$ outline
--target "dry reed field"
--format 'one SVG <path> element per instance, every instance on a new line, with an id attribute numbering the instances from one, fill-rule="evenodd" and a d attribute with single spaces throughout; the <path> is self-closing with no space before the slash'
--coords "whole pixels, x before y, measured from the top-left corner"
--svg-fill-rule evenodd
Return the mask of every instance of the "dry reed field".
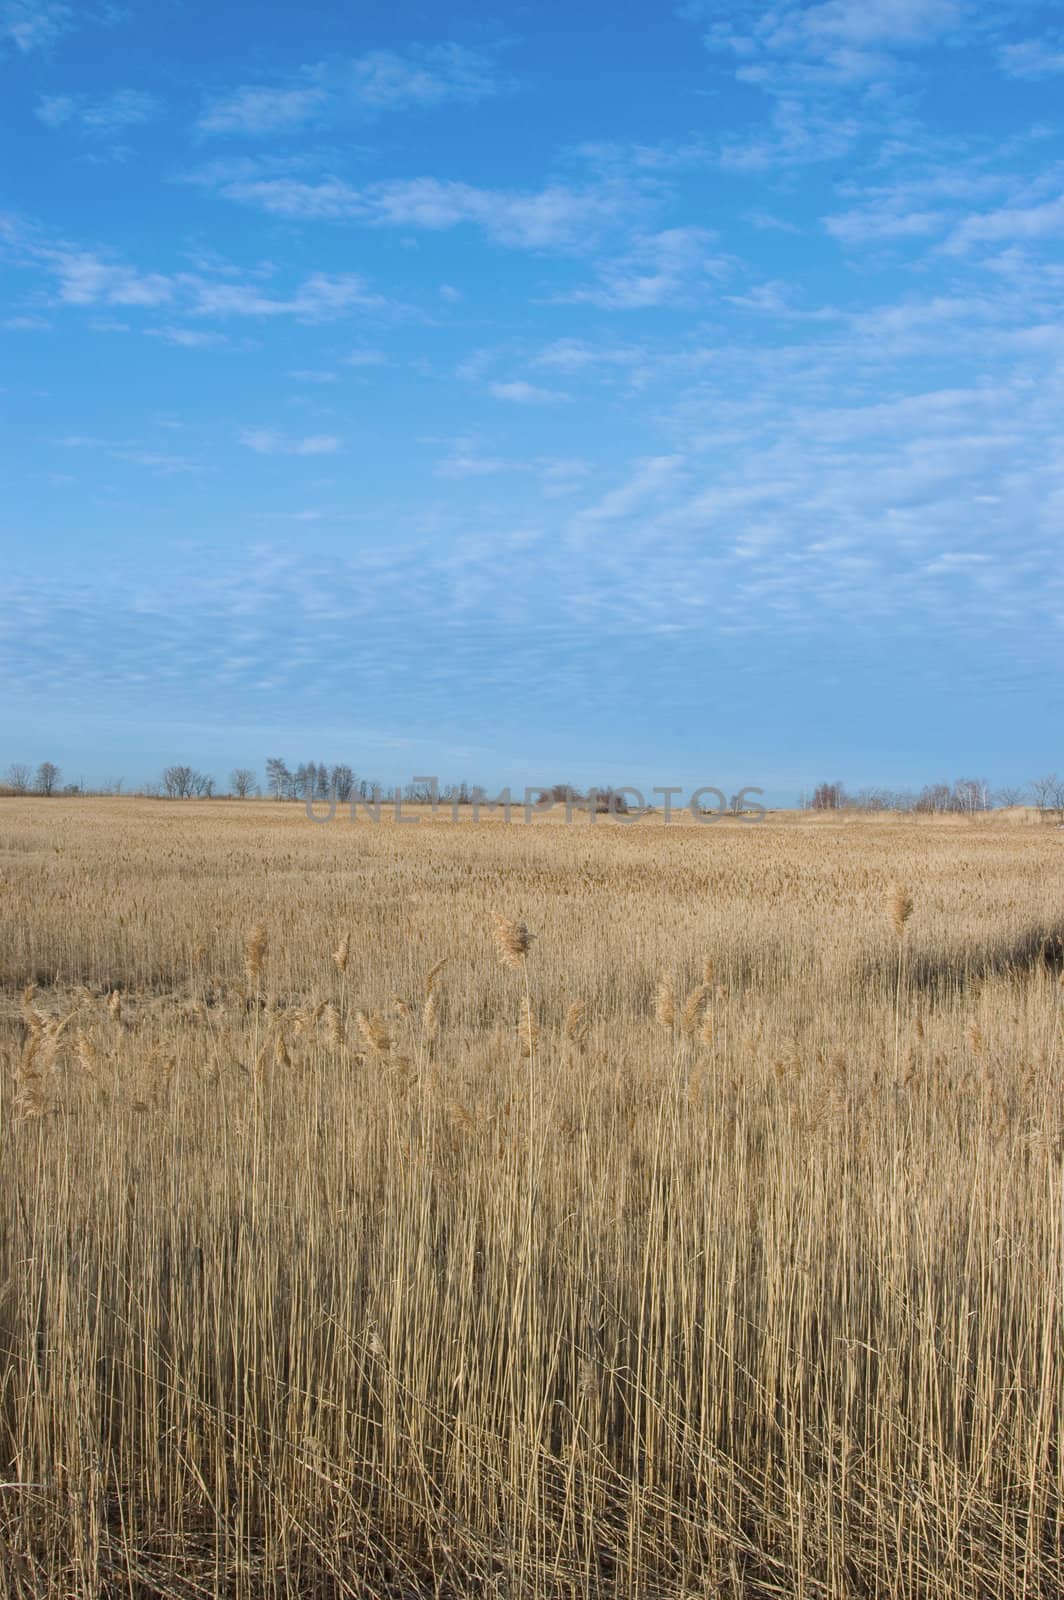
<path id="1" fill-rule="evenodd" d="M 0 1566 L 4 1593 L 26 1597 L 633 1597 L 1029 1597 L 1064 1593 L 1062 838 L 1056 830 L 993 819 L 779 819 L 693 823 L 313 825 L 287 804 L 0 801 Z"/>

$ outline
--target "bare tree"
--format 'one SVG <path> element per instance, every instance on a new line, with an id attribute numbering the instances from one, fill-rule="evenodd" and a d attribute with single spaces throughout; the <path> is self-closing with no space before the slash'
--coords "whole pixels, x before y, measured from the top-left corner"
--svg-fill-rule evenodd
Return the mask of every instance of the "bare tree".
<path id="1" fill-rule="evenodd" d="M 45 761 L 40 763 L 36 771 L 35 784 L 36 791 L 43 796 L 53 796 L 58 788 L 61 774 L 58 766 L 50 761 Z"/>
<path id="2" fill-rule="evenodd" d="M 952 810 L 971 813 L 989 809 L 989 786 L 985 779 L 960 778 L 956 780 L 953 786 Z"/>
<path id="3" fill-rule="evenodd" d="M 942 783 L 925 786 L 918 797 L 914 808 L 919 812 L 946 813 L 952 808 L 953 793 L 949 784 Z"/>
<path id="4" fill-rule="evenodd" d="M 270 793 L 274 798 L 279 800 L 291 797 L 293 780 L 286 763 L 283 758 L 268 758 L 266 762 L 267 785 Z"/>
<path id="5" fill-rule="evenodd" d="M 183 799 L 191 797 L 194 791 L 195 772 L 189 765 L 175 764 L 164 769 L 162 776 L 162 784 L 165 795 L 169 798 Z"/>
<path id="6" fill-rule="evenodd" d="M 6 777 L 7 785 L 17 794 L 25 794 L 29 791 L 30 783 L 30 770 L 28 766 L 22 763 L 12 763 L 7 770 Z"/>
<path id="7" fill-rule="evenodd" d="M 833 782 L 823 782 L 817 785 L 814 790 L 811 803 L 813 810 L 830 810 L 842 808 L 846 803 L 846 796 L 844 786 L 840 780 Z"/>
<path id="8" fill-rule="evenodd" d="M 1056 773 L 1050 773 L 1031 781 L 1029 787 L 1036 805 L 1040 811 L 1047 811 L 1053 808 L 1059 808 L 1062 803 L 1062 793 L 1064 785 Z"/>
<path id="9" fill-rule="evenodd" d="M 254 794 L 258 787 L 256 775 L 252 769 L 244 768 L 236 768 L 232 773 L 230 779 L 231 790 L 239 799 L 245 799 Z"/>
<path id="10" fill-rule="evenodd" d="M 331 785 L 340 804 L 346 804 L 350 799 L 354 787 L 355 779 L 354 774 L 350 766 L 346 764 L 338 764 L 333 766 L 331 776 Z"/>
<path id="11" fill-rule="evenodd" d="M 164 769 L 162 776 L 162 790 L 167 798 L 186 799 L 194 797 L 211 798 L 214 790 L 214 777 L 198 772 L 189 765 L 175 764 Z"/>

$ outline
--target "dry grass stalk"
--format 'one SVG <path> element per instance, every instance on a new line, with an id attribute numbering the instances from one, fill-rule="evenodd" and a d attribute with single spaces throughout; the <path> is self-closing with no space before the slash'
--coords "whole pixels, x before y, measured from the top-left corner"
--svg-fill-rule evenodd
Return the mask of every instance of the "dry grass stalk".
<path id="1" fill-rule="evenodd" d="M 521 1002 L 518 1030 L 522 1054 L 526 1057 L 533 1057 L 540 1035 L 540 1029 L 534 1014 L 530 998 L 526 995 Z"/>
<path id="2" fill-rule="evenodd" d="M 581 1399 L 592 1405 L 598 1402 L 601 1389 L 599 1371 L 595 1363 L 587 1358 L 582 1358 L 579 1362 L 577 1372 L 577 1392 Z"/>
<path id="3" fill-rule="evenodd" d="M 268 933 L 264 924 L 258 923 L 253 926 L 246 941 L 245 958 L 245 972 L 248 984 L 254 994 L 259 990 L 269 947 Z"/>
<path id="4" fill-rule="evenodd" d="M 346 932 L 341 939 L 336 949 L 333 953 L 333 960 L 336 967 L 341 976 L 346 975 L 349 962 L 350 950 L 350 936 Z"/>
<path id="5" fill-rule="evenodd" d="M 466 1105 L 456 1099 L 450 1099 L 445 1104 L 445 1109 L 450 1125 L 454 1131 L 464 1134 L 470 1134 L 476 1131 L 477 1127 L 476 1118 Z"/>
<path id="6" fill-rule="evenodd" d="M 670 974 L 663 974 L 657 988 L 655 998 L 655 1014 L 658 1021 L 663 1027 L 672 1029 L 676 1020 L 676 996 L 674 983 Z"/>

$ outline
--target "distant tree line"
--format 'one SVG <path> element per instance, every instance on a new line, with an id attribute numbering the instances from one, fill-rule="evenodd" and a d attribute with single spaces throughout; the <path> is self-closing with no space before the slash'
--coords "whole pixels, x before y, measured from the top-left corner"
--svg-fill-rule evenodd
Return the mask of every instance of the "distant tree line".
<path id="1" fill-rule="evenodd" d="M 866 787 L 850 792 L 840 780 L 819 782 L 810 796 L 803 796 L 803 807 L 817 811 L 850 810 L 911 812 L 918 814 L 971 814 L 1030 803 L 1043 812 L 1057 812 L 1064 816 L 1064 779 L 1051 772 L 1023 786 L 1006 786 L 994 790 L 984 778 L 964 778 L 927 785 L 918 791 L 896 790 L 885 787 Z"/>
<path id="2" fill-rule="evenodd" d="M 188 765 L 176 764 L 164 768 L 161 781 L 162 791 L 166 798 L 184 799 L 213 797 L 215 786 L 214 777 L 201 773 Z"/>
<path id="3" fill-rule="evenodd" d="M 357 775 L 350 764 L 309 760 L 290 765 L 283 757 L 271 757 L 266 760 L 264 786 L 254 768 L 237 766 L 230 774 L 228 791 L 219 791 L 214 777 L 187 764 L 173 763 L 138 792 L 146 796 L 173 799 L 213 798 L 224 792 L 235 798 L 248 799 L 264 793 L 278 801 L 336 801 L 341 805 L 378 796 L 387 803 L 399 798 L 411 804 L 467 805 L 491 799 L 486 790 L 463 781 L 434 788 L 426 779 L 395 789 Z M 1064 819 L 1064 778 L 1051 771 L 1022 786 L 991 787 L 986 779 L 969 777 L 931 784 L 915 791 L 874 785 L 851 790 L 840 780 L 820 782 L 800 799 L 801 807 L 819 812 L 849 810 L 965 815 L 1025 804 Z M 6 768 L 0 787 L 6 794 L 43 796 L 123 793 L 123 779 L 112 779 L 90 791 L 75 783 L 63 784 L 60 766 L 46 759 L 35 767 L 17 761 Z M 597 812 L 611 809 L 612 786 L 592 786 L 585 790 L 559 782 L 542 790 L 540 808 L 562 804 L 585 807 L 593 800 Z M 613 795 L 612 809 L 622 812 L 628 810 L 623 794 Z"/>
<path id="4" fill-rule="evenodd" d="M 52 761 L 42 761 L 33 772 L 28 765 L 21 763 L 10 764 L 5 775 L 6 787 L 16 794 L 34 793 L 44 796 L 51 796 L 60 792 L 75 793 L 80 792 L 79 786 L 73 784 L 67 785 L 65 791 L 61 791 L 61 769 Z"/>
<path id="5" fill-rule="evenodd" d="M 297 799 L 328 800 L 335 794 L 339 803 L 346 804 L 355 792 L 364 797 L 371 792 L 372 786 L 366 779 L 357 779 L 350 765 L 343 763 L 333 764 L 311 761 L 301 762 L 290 768 L 284 758 L 274 757 L 266 760 L 266 790 L 276 800 Z"/>

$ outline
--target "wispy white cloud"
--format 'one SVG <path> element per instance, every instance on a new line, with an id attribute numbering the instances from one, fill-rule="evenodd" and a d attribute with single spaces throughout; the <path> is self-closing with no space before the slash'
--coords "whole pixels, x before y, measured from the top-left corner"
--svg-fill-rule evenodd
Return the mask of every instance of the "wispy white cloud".
<path id="1" fill-rule="evenodd" d="M 897 242 L 914 238 L 921 238 L 940 233 L 949 222 L 949 213 L 938 210 L 898 210 L 881 204 L 852 210 L 825 218 L 824 225 L 827 232 L 845 246 L 858 246 L 872 243 Z"/>
<path id="2" fill-rule="evenodd" d="M 535 464 L 540 475 L 541 491 L 545 498 L 556 499 L 576 494 L 592 471 L 590 463 L 582 457 L 551 458 L 539 458 Z"/>
<path id="3" fill-rule="evenodd" d="M 161 103 L 156 96 L 145 91 L 121 88 L 97 100 L 81 95 L 60 94 L 44 95 L 39 100 L 35 114 L 42 123 L 54 129 L 68 126 L 94 137 L 107 137 L 150 121 L 161 110 Z"/>
<path id="4" fill-rule="evenodd" d="M 121 306 L 148 309 L 170 304 L 178 314 L 199 318 L 290 318 L 310 324 L 340 319 L 359 311 L 382 311 L 389 303 L 373 291 L 360 274 L 312 272 L 290 294 L 266 287 L 261 274 L 251 281 L 217 263 L 218 277 L 194 272 L 147 272 L 101 252 L 51 240 L 39 229 L 15 217 L 0 217 L 0 245 L 19 264 L 43 268 L 54 280 L 57 302 L 72 306 Z M 192 345 L 203 341 L 175 331 L 177 325 L 171 322 L 158 336 Z"/>
<path id="5" fill-rule="evenodd" d="M 332 176 L 314 180 L 286 177 L 221 180 L 220 191 L 225 197 L 294 220 L 362 223 L 371 226 L 399 227 L 438 232 L 469 224 L 480 228 L 496 244 L 527 249 L 584 248 L 602 230 L 633 214 L 636 204 L 632 193 L 619 185 L 578 188 L 556 182 L 534 191 L 490 190 L 462 182 L 429 177 L 387 180 L 360 187 Z"/>
<path id="6" fill-rule="evenodd" d="M 588 342 L 588 340 L 566 337 L 551 341 L 540 349 L 532 358 L 533 366 L 567 372 L 577 372 L 596 367 L 629 368 L 641 365 L 646 358 L 646 351 L 641 347 Z"/>
<path id="7" fill-rule="evenodd" d="M 610 490 L 594 504 L 581 512 L 576 520 L 576 527 L 581 530 L 594 526 L 620 521 L 645 508 L 673 487 L 684 465 L 685 458 L 681 453 L 647 458 L 638 462 L 625 482 Z"/>
<path id="8" fill-rule="evenodd" d="M 37 314 L 30 313 L 14 315 L 5 319 L 2 325 L 7 331 L 49 331 L 53 325 L 45 318 Z"/>
<path id="9" fill-rule="evenodd" d="M 773 213 L 763 210 L 755 209 L 745 214 L 744 220 L 760 231 L 779 232 L 790 234 L 797 234 L 802 231 L 795 223 L 777 216 Z"/>
<path id="10" fill-rule="evenodd" d="M 641 237 L 624 256 L 599 263 L 597 284 L 572 291 L 561 298 L 614 310 L 634 310 L 682 304 L 697 298 L 728 272 L 729 264 L 723 255 L 713 249 L 716 236 L 697 226 L 666 230 Z"/>
<path id="11" fill-rule="evenodd" d="M 194 474 L 203 470 L 197 461 L 170 451 L 161 451 L 134 440 L 109 440 L 95 435 L 71 434 L 55 438 L 52 442 L 57 448 L 103 454 L 113 460 L 145 468 L 158 475 L 166 476 Z"/>
<path id="12" fill-rule="evenodd" d="M 195 329 L 174 325 L 144 328 L 145 334 L 181 348 L 196 349 L 210 349 L 227 342 L 225 335 L 212 330 Z"/>
<path id="13" fill-rule="evenodd" d="M 438 478 L 453 480 L 473 479 L 518 471 L 527 470 L 527 464 L 502 457 L 483 453 L 477 440 L 473 438 L 463 437 L 454 440 L 446 454 L 435 463 L 434 472 Z"/>
<path id="14" fill-rule="evenodd" d="M 278 88 L 245 86 L 212 101 L 197 120 L 196 127 L 201 134 L 239 134 L 247 136 L 258 136 L 287 131 L 307 123 L 323 109 L 327 98 L 324 90 L 318 87 Z"/>
<path id="15" fill-rule="evenodd" d="M 255 137 L 287 132 L 318 122 L 356 116 L 369 120 L 390 111 L 431 109 L 448 103 L 471 104 L 513 88 L 512 82 L 500 74 L 491 60 L 454 42 L 413 48 L 404 53 L 389 49 L 376 49 L 346 62 L 324 61 L 302 67 L 296 81 L 278 85 L 243 85 L 209 100 L 195 125 L 198 134 Z"/>
<path id="16" fill-rule="evenodd" d="M 71 6 L 46 0 L 5 0 L 0 7 L 0 42 L 8 42 L 23 54 L 48 48 L 75 25 L 75 16 Z"/>
<path id="17" fill-rule="evenodd" d="M 852 154 L 865 141 L 888 139 L 911 115 L 911 81 L 917 65 L 930 49 L 962 33 L 970 14 L 970 0 L 823 0 L 816 4 L 793 0 L 767 7 L 758 0 L 741 0 L 723 10 L 708 0 L 697 0 L 681 9 L 689 19 L 706 24 L 703 37 L 713 59 L 741 83 L 764 92 L 770 104 L 767 119 L 757 118 L 744 129 L 726 132 L 718 141 L 717 158 L 724 169 L 749 176 L 838 160 Z"/>
<path id="18" fill-rule="evenodd" d="M 241 432 L 240 441 L 246 448 L 259 455 L 283 455 L 300 457 L 330 455 L 337 453 L 342 447 L 342 442 L 336 435 L 320 435 L 300 437 L 287 436 L 275 430 L 267 429 L 252 429 Z"/>
<path id="19" fill-rule="evenodd" d="M 410 107 L 427 108 L 448 102 L 471 103 L 500 93 L 513 86 L 509 79 L 502 77 L 489 59 L 456 43 L 451 42 L 401 53 L 390 50 L 373 50 L 351 63 L 352 88 L 356 103 L 372 113 Z"/>
<path id="20" fill-rule="evenodd" d="M 91 251 L 45 247 L 39 253 L 57 279 L 59 300 L 72 305 L 90 305 L 101 304 L 152 307 L 166 303 L 174 299 L 175 285 L 171 278 L 159 273 L 144 273 L 118 262 L 110 261 Z"/>
<path id="21" fill-rule="evenodd" d="M 968 216 L 952 231 L 943 248 L 949 253 L 962 254 L 978 244 L 1027 241 L 1060 237 L 1064 230 L 1064 193 L 1037 205 L 1004 207 Z"/>
<path id="22" fill-rule="evenodd" d="M 785 169 L 840 160 L 850 152 L 862 136 L 865 124 L 853 114 L 809 107 L 798 95 L 785 95 L 775 101 L 767 129 L 741 135 L 727 135 L 721 141 L 718 157 L 720 165 L 727 171 L 749 176 Z"/>
<path id="23" fill-rule="evenodd" d="M 1064 74 L 1064 37 L 1055 35 L 1048 38 L 1030 39 L 1002 46 L 999 55 L 1000 64 L 1008 76 L 1031 80 Z"/>
<path id="24" fill-rule="evenodd" d="M 823 219 L 825 230 L 849 251 L 870 247 L 878 251 L 915 252 L 928 268 L 936 252 L 958 257 L 971 256 L 979 245 L 1005 246 L 1011 251 L 1059 236 L 1064 215 L 1064 173 L 1050 165 L 1033 180 L 1029 172 L 1022 176 L 984 152 L 925 167 L 918 177 L 901 176 L 889 183 L 876 182 L 863 186 L 852 180 L 846 186 L 847 196 L 858 202 Z"/>
<path id="25" fill-rule="evenodd" d="M 894 56 L 931 43 L 963 23 L 966 7 L 962 0 L 828 0 L 812 5 L 786 0 L 782 5 L 769 8 L 748 3 L 730 7 L 724 21 L 716 7 L 704 6 L 701 14 L 711 21 L 704 38 L 710 49 L 732 57 L 743 80 L 773 86 L 784 76 L 820 86 L 830 83 L 853 84 L 889 75 Z"/>
<path id="26" fill-rule="evenodd" d="M 150 469 L 163 475 L 195 473 L 201 470 L 199 464 L 185 457 L 171 453 L 139 448 L 117 449 L 110 452 L 115 459 Z"/>
<path id="27" fill-rule="evenodd" d="M 370 291 L 364 279 L 358 273 L 329 274 L 320 272 L 309 275 L 291 296 L 268 293 L 258 284 L 210 281 L 191 275 L 181 275 L 180 282 L 192 293 L 193 301 L 190 310 L 196 315 L 222 317 L 256 317 L 269 318 L 289 316 L 308 323 L 330 321 L 358 309 L 379 310 L 387 305 L 385 298 Z"/>
<path id="28" fill-rule="evenodd" d="M 523 380 L 493 381 L 489 386 L 489 391 L 496 399 L 527 406 L 537 406 L 568 402 L 572 397 L 562 391 L 548 389 Z"/>
<path id="29" fill-rule="evenodd" d="M 96 6 L 85 4 L 73 5 L 57 0 L 0 0 L 0 48 L 8 44 L 24 55 L 48 51 L 66 34 L 87 25 L 110 27 L 127 19 L 128 14 L 123 7 L 112 0 L 101 0 Z"/>

